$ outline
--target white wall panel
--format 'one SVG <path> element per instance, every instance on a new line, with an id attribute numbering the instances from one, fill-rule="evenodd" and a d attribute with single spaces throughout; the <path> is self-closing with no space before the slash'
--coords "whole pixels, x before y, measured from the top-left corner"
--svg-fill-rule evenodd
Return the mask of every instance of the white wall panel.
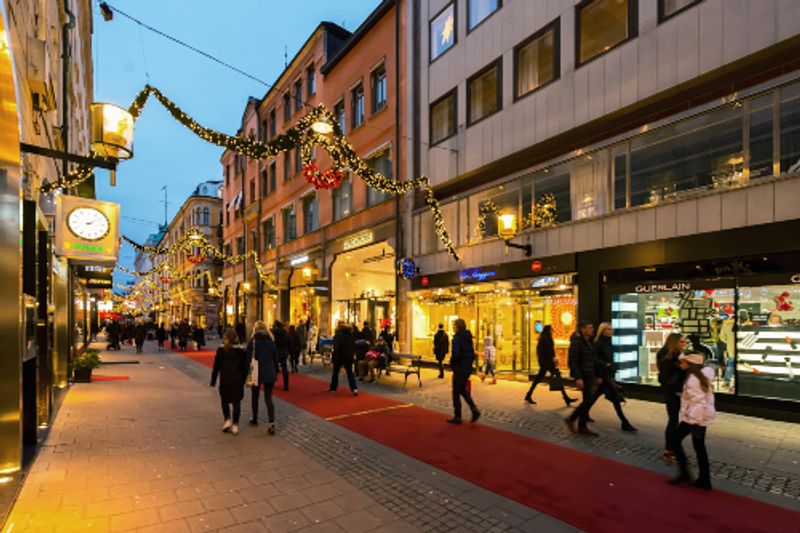
<path id="1" fill-rule="evenodd" d="M 747 189 L 747 225 L 753 225 L 769 223 L 774 222 L 774 186 L 771 184 L 763 186 L 757 186 Z"/>
<path id="2" fill-rule="evenodd" d="M 634 243 L 637 241 L 636 218 L 636 213 L 624 213 L 619 218 L 619 245 Z"/>
<path id="3" fill-rule="evenodd" d="M 655 209 L 656 225 L 656 238 L 660 239 L 671 238 L 677 235 L 677 208 L 675 204 L 666 204 L 668 205 L 659 206 Z"/>
<path id="4" fill-rule="evenodd" d="M 676 205 L 676 233 L 678 236 L 691 235 L 697 233 L 698 229 L 698 206 L 696 200 L 690 200 L 685 202 L 681 202 Z"/>
<path id="5" fill-rule="evenodd" d="M 656 238 L 655 209 L 645 209 L 636 212 L 635 225 L 636 223 L 636 242 L 641 242 L 653 240 Z"/>
<path id="6" fill-rule="evenodd" d="M 698 199 L 698 232 L 702 233 L 704 232 L 719 231 L 721 228 L 721 200 L 719 195 L 710 196 Z"/>
<path id="7" fill-rule="evenodd" d="M 747 225 L 747 192 L 744 190 L 731 191 L 721 195 L 721 221 L 722 229 L 730 229 Z"/>
<path id="8" fill-rule="evenodd" d="M 619 227 L 620 217 L 608 217 L 603 220 L 603 236 L 602 245 L 605 247 L 611 247 L 616 246 L 620 243 L 619 232 Z"/>
<path id="9" fill-rule="evenodd" d="M 779 182 L 775 184 L 775 221 L 786 220 L 800 218 L 800 178 L 791 180 Z"/>

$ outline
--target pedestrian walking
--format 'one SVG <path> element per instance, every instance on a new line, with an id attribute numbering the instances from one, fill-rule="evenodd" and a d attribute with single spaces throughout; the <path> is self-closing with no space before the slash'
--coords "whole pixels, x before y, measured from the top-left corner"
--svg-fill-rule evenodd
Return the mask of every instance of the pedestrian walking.
<path id="1" fill-rule="evenodd" d="M 472 412 L 471 422 L 477 422 L 481 414 L 474 401 L 468 388 L 468 382 L 472 373 L 473 366 L 475 359 L 475 353 L 472 334 L 467 328 L 464 319 L 455 319 L 454 325 L 455 333 L 452 340 L 450 364 L 452 372 L 452 397 L 454 408 L 454 417 L 447 420 L 448 423 L 457 424 L 462 424 L 461 412 L 462 410 L 461 399 L 463 397 Z"/>
<path id="2" fill-rule="evenodd" d="M 568 358 L 571 376 L 575 379 L 576 387 L 582 391 L 582 403 L 564 421 L 571 432 L 586 436 L 598 436 L 598 434 L 588 428 L 591 407 L 595 398 L 594 393 L 596 382 L 596 356 L 592 342 L 594 327 L 589 321 L 580 321 L 577 330 L 571 337 Z M 578 424 L 578 429 L 574 428 L 576 420 Z"/>
<path id="3" fill-rule="evenodd" d="M 484 339 L 484 364 L 485 366 L 483 375 L 481 377 L 481 381 L 484 381 L 491 373 L 492 379 L 492 383 L 496 385 L 495 363 L 496 365 L 496 349 L 494 345 L 493 338 L 488 334 Z"/>
<path id="4" fill-rule="evenodd" d="M 685 379 L 685 373 L 679 363 L 679 358 L 686 349 L 687 342 L 685 337 L 679 333 L 669 333 L 664 345 L 658 352 L 656 356 L 658 371 L 658 379 L 665 402 L 668 418 L 665 430 L 665 445 L 661 458 L 668 462 L 674 462 L 677 458 L 671 447 L 673 440 L 673 435 L 679 423 L 680 407 L 680 397 Z"/>
<path id="5" fill-rule="evenodd" d="M 109 350 L 114 349 L 119 351 L 121 347 L 120 342 L 120 332 L 121 328 L 118 321 L 112 319 L 108 326 L 107 330 L 109 338 L 109 342 L 108 347 Z"/>
<path id="6" fill-rule="evenodd" d="M 167 334 L 165 327 L 163 322 L 161 322 L 156 330 L 156 338 L 158 345 L 158 351 L 160 352 L 163 350 Z"/>
<path id="7" fill-rule="evenodd" d="M 273 324 L 272 333 L 277 350 L 278 360 L 283 378 L 283 390 L 288 392 L 289 384 L 289 373 L 288 369 L 289 347 L 288 335 L 286 330 L 281 322 L 276 320 Z"/>
<path id="8" fill-rule="evenodd" d="M 526 402 L 532 404 L 537 404 L 532 398 L 534 391 L 538 384 L 542 382 L 549 372 L 554 384 L 561 386 L 556 388 L 551 385 L 551 390 L 560 390 L 563 399 L 567 407 L 577 400 L 568 396 L 564 387 L 563 380 L 558 365 L 551 325 L 544 325 L 538 339 L 536 350 L 539 369 L 525 397 Z"/>
<path id="9" fill-rule="evenodd" d="M 308 338 L 308 334 L 307 321 L 305 322 L 301 321 L 298 325 L 297 330 L 298 335 L 300 339 L 301 346 L 300 353 L 300 364 L 304 366 L 306 365 L 306 355 Z"/>
<path id="10" fill-rule="evenodd" d="M 223 432 L 228 432 L 237 435 L 241 409 L 241 401 L 244 395 L 244 385 L 249 369 L 249 360 L 245 351 L 237 345 L 239 341 L 237 333 L 233 330 L 227 330 L 224 336 L 223 343 L 218 349 L 215 356 L 210 385 L 214 387 L 219 376 L 219 388 L 222 410 L 224 418 Z M 231 404 L 233 408 L 231 414 Z"/>
<path id="11" fill-rule="evenodd" d="M 355 349 L 355 342 L 353 333 L 351 327 L 340 321 L 333 338 L 332 368 L 332 374 L 329 392 L 335 392 L 338 387 L 339 372 L 343 367 L 346 373 L 351 392 L 355 397 L 359 394 L 353 369 Z"/>
<path id="12" fill-rule="evenodd" d="M 133 336 L 135 344 L 136 349 L 136 353 L 142 353 L 143 349 L 143 345 L 145 340 L 146 335 L 146 331 L 145 327 L 141 322 L 137 321 L 133 329 Z"/>
<path id="13" fill-rule="evenodd" d="M 301 349 L 302 347 L 301 339 L 294 325 L 290 325 L 288 331 L 288 345 L 292 372 L 297 373 Z"/>
<path id="14" fill-rule="evenodd" d="M 176 340 L 178 337 L 178 327 L 177 323 L 173 322 L 170 328 L 169 336 L 170 336 L 171 345 L 171 349 L 174 350 L 176 349 Z"/>
<path id="15" fill-rule="evenodd" d="M 310 358 L 317 351 L 318 333 L 318 329 L 309 318 L 307 325 L 307 334 L 306 353 Z"/>
<path id="16" fill-rule="evenodd" d="M 267 408 L 269 424 L 267 430 L 268 435 L 275 435 L 275 410 L 272 395 L 279 365 L 278 361 L 277 348 L 264 321 L 257 321 L 254 325 L 253 334 L 247 346 L 248 359 L 257 363 L 257 374 L 254 378 L 254 383 L 251 387 L 251 398 L 252 418 L 249 424 L 258 425 L 258 402 L 260 389 L 263 385 L 265 402 Z"/>
<path id="17" fill-rule="evenodd" d="M 246 329 L 245 325 L 244 320 L 236 321 L 235 330 L 241 342 L 246 342 Z"/>
<path id="18" fill-rule="evenodd" d="M 449 351 L 449 338 L 446 332 L 445 332 L 443 324 L 439 323 L 437 331 L 434 336 L 433 342 L 434 354 L 438 364 L 439 372 L 438 379 L 444 379 L 444 360 Z"/>
<path id="19" fill-rule="evenodd" d="M 601 382 L 595 392 L 593 403 L 603 394 L 613 405 L 616 413 L 621 423 L 621 430 L 628 432 L 636 432 L 637 430 L 627 419 L 622 409 L 621 403 L 623 399 L 618 385 L 615 379 L 616 369 L 613 362 L 613 352 L 612 339 L 613 329 L 610 323 L 604 322 L 599 325 L 594 344 L 595 352 L 597 359 L 597 375 Z"/>
<path id="20" fill-rule="evenodd" d="M 707 429 L 714 421 L 716 412 L 712 384 L 715 374 L 713 369 L 704 365 L 704 353 L 693 353 L 679 356 L 679 366 L 685 373 L 686 377 L 681 391 L 679 423 L 672 435 L 671 449 L 675 454 L 679 467 L 679 475 L 671 480 L 671 484 L 691 483 L 691 479 L 688 468 L 688 462 L 682 443 L 686 436 L 691 435 L 699 472 L 697 479 L 690 484 L 696 487 L 711 491 L 710 464 L 705 442 Z"/>
<path id="21" fill-rule="evenodd" d="M 205 328 L 199 324 L 194 327 L 192 335 L 198 351 L 202 350 L 205 346 Z"/>
<path id="22" fill-rule="evenodd" d="M 188 347 L 188 343 L 191 329 L 187 319 L 183 319 L 180 324 L 178 328 L 179 346 L 182 351 L 186 351 Z"/>

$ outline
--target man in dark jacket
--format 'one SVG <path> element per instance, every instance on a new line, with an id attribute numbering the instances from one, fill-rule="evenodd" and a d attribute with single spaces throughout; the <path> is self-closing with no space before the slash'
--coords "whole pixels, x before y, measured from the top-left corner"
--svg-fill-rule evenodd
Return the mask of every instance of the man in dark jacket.
<path id="1" fill-rule="evenodd" d="M 376 342 L 376 334 L 374 329 L 370 326 L 368 321 L 364 321 L 362 331 L 361 329 L 361 334 L 360 338 L 369 342 L 370 347 L 374 346 Z"/>
<path id="2" fill-rule="evenodd" d="M 288 392 L 289 382 L 288 360 L 289 354 L 289 346 L 288 335 L 286 330 L 281 322 L 276 320 L 273 325 L 272 333 L 277 351 L 278 360 L 283 377 L 283 390 Z"/>
<path id="3" fill-rule="evenodd" d="M 454 417 L 447 420 L 448 423 L 461 424 L 461 396 L 466 401 L 472 412 L 471 422 L 476 422 L 481 414 L 467 389 L 467 384 L 472 373 L 475 356 L 473 338 L 463 319 L 458 319 L 454 321 L 455 331 L 452 341 L 450 364 L 453 373 L 452 382 L 452 396 L 454 407 Z"/>
<path id="4" fill-rule="evenodd" d="M 449 350 L 449 339 L 447 334 L 444 330 L 444 326 L 440 323 L 438 326 L 438 330 L 434 336 L 433 343 L 433 349 L 436 360 L 437 358 L 439 369 L 438 379 L 444 379 L 444 359 Z"/>
<path id="5" fill-rule="evenodd" d="M 571 337 L 568 355 L 568 363 L 571 375 L 575 380 L 576 387 L 582 391 L 582 403 L 564 420 L 571 432 L 576 433 L 575 421 L 578 421 L 577 433 L 588 436 L 598 436 L 598 434 L 588 429 L 589 412 L 593 404 L 597 362 L 592 340 L 594 327 L 589 321 L 579 321 L 577 330 Z"/>
<path id="6" fill-rule="evenodd" d="M 333 341 L 332 364 L 332 374 L 329 392 L 335 392 L 338 386 L 339 371 L 344 368 L 347 375 L 349 385 L 354 396 L 358 396 L 358 391 L 355 376 L 353 371 L 353 367 L 355 351 L 355 339 L 351 328 L 344 323 L 340 321 L 336 330 Z"/>

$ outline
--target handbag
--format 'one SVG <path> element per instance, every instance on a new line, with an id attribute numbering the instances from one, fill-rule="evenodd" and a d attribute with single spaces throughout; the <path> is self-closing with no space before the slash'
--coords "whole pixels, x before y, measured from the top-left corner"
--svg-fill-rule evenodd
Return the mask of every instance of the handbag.
<path id="1" fill-rule="evenodd" d="M 564 390 L 564 383 L 560 372 L 557 371 L 551 375 L 548 380 L 549 387 L 550 391 L 559 391 Z"/>
<path id="2" fill-rule="evenodd" d="M 258 361 L 254 357 L 251 361 L 249 372 L 245 382 L 245 386 L 256 387 L 259 385 L 258 376 Z"/>

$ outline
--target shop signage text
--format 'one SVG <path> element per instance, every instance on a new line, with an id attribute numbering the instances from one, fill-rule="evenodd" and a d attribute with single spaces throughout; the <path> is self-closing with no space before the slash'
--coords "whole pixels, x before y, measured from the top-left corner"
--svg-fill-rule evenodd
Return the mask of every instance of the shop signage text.
<path id="1" fill-rule="evenodd" d="M 302 255 L 304 256 L 299 256 L 291 259 L 289 264 L 293 267 L 296 266 L 301 265 L 308 262 L 309 259 L 307 255 Z"/>
<path id="2" fill-rule="evenodd" d="M 478 268 L 472 268 L 460 271 L 459 278 L 462 282 L 465 281 L 484 281 L 491 278 L 496 276 L 497 272 L 494 270 L 485 270 Z"/>
<path id="3" fill-rule="evenodd" d="M 561 278 L 558 276 L 543 276 L 545 277 L 536 278 L 531 284 L 531 288 L 538 288 L 550 286 L 559 284 L 561 282 Z"/>
<path id="4" fill-rule="evenodd" d="M 685 282 L 677 282 L 673 283 L 638 285 L 634 288 L 636 293 L 672 292 L 678 292 L 691 290 L 691 283 Z"/>
<path id="5" fill-rule="evenodd" d="M 343 249 L 346 251 L 354 249 L 372 243 L 374 239 L 374 235 L 372 231 L 365 231 L 354 235 L 345 240 L 343 244 Z"/>

